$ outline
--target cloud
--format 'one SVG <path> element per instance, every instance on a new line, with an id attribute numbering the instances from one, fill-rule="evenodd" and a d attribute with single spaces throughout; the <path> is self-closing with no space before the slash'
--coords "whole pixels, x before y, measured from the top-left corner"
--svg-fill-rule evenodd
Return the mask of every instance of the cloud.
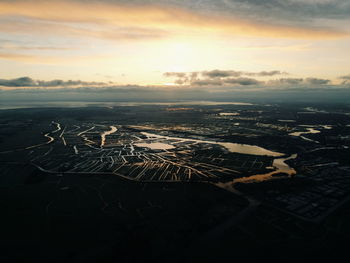
<path id="1" fill-rule="evenodd" d="M 199 79 L 191 82 L 190 85 L 193 86 L 213 86 L 232 85 L 232 84 L 235 85 L 245 86 L 256 85 L 263 83 L 263 82 L 257 80 L 252 78 L 226 78 L 222 79 L 216 78 L 212 78 L 214 79 Z"/>
<path id="2" fill-rule="evenodd" d="M 219 77 L 213 76 L 212 78 L 204 77 L 201 72 L 190 72 L 185 74 L 169 73 L 165 74 L 174 77 L 181 77 L 188 78 L 188 82 L 183 85 L 175 85 L 171 86 L 159 85 L 148 86 L 125 84 L 127 85 L 119 85 L 109 82 L 93 82 L 81 80 L 38 80 L 28 77 L 24 77 L 12 79 L 0 79 L 0 100 L 1 104 L 11 103 L 11 101 L 25 101 L 29 102 L 38 101 L 80 101 L 85 102 L 92 101 L 96 102 L 107 101 L 139 101 L 143 102 L 150 101 L 203 100 L 214 101 L 263 101 L 271 103 L 273 100 L 278 102 L 285 101 L 291 102 L 298 101 L 303 101 L 312 102 L 325 100 L 339 102 L 347 102 L 350 95 L 350 83 L 332 84 L 326 79 L 321 79 L 312 77 L 308 78 L 283 78 L 272 80 L 267 80 L 261 81 L 257 79 L 248 77 Z"/>
<path id="3" fill-rule="evenodd" d="M 174 87 L 179 88 L 190 88 L 198 86 L 212 88 L 219 87 L 228 88 L 244 86 L 253 86 L 260 89 L 266 89 L 279 87 L 280 88 L 290 88 L 309 87 L 315 88 L 315 86 L 330 86 L 332 85 L 330 80 L 311 77 L 303 79 L 304 78 L 284 78 L 268 80 L 261 80 L 249 77 L 217 77 L 220 76 L 227 76 L 224 74 L 219 74 L 209 75 L 213 78 L 205 77 L 208 71 L 201 72 L 192 72 L 188 73 L 176 72 L 167 72 L 162 75 L 176 78 Z M 78 80 L 63 80 L 59 79 L 51 80 L 36 80 L 29 77 L 19 77 L 21 78 L 9 79 L 0 79 L 0 87 L 4 87 L 14 89 L 22 87 L 25 88 L 52 88 L 71 87 L 75 89 L 80 88 L 90 88 L 98 90 L 102 90 L 108 88 L 114 88 L 113 82 L 97 82 Z M 136 86 L 128 84 L 123 87 L 132 88 Z M 220 72 L 218 70 L 209 72 Z M 342 84 L 346 85 L 348 83 L 345 82 Z M 206 78 L 200 78 L 200 76 L 204 77 Z"/>
<path id="4" fill-rule="evenodd" d="M 282 75 L 287 74 L 286 72 L 282 72 L 278 70 L 269 71 L 253 72 L 235 71 L 231 70 L 227 71 L 223 70 L 213 70 L 211 71 L 206 71 L 202 72 L 202 75 L 205 76 L 212 78 L 219 77 L 228 77 L 251 76 L 255 76 L 260 77 L 269 76 Z"/>
<path id="5" fill-rule="evenodd" d="M 212 13 L 230 17 L 235 16 L 247 17 L 251 19 L 273 21 L 278 20 L 289 21 L 295 23 L 306 22 L 310 22 L 310 19 L 326 18 L 337 19 L 341 19 L 348 18 L 350 11 L 350 4 L 348 0 L 266 0 L 262 1 L 256 0 L 188 0 L 169 0 L 165 1 L 149 0 L 69 0 L 73 11 L 81 5 L 86 5 L 90 14 L 95 10 L 100 12 L 106 4 L 111 7 L 124 6 L 131 8 L 148 7 L 160 7 L 172 9 L 176 9 L 181 8 L 187 10 L 196 10 L 196 12 L 204 14 Z M 27 10 L 20 12 L 33 15 L 32 4 L 39 3 L 35 6 L 39 11 L 48 9 L 53 2 L 56 6 L 58 10 L 63 10 L 67 1 L 40 1 L 8 0 L 3 2 L 5 7 L 9 8 L 8 5 L 13 4 L 17 7 L 27 7 Z M 54 15 L 59 17 L 63 15 L 59 13 Z M 295 21 L 295 18 L 299 18 L 299 21 Z M 270 15 L 268 18 L 266 14 Z"/>
<path id="6" fill-rule="evenodd" d="M 241 46 L 233 47 L 233 49 L 242 50 L 268 50 L 287 51 L 308 51 L 312 49 L 312 48 L 311 44 L 289 44 L 285 45 L 281 44 L 280 45 L 276 44 L 272 45 L 265 45 L 253 44 L 251 45 L 245 46 Z"/>
<path id="7" fill-rule="evenodd" d="M 327 79 L 311 78 L 307 78 L 306 77 L 305 82 L 312 85 L 323 85 L 331 83 L 329 82 L 331 81 Z"/>
<path id="8" fill-rule="evenodd" d="M 197 86 L 210 86 L 208 85 L 215 86 L 219 86 L 223 85 L 223 81 L 219 79 L 201 79 L 203 80 L 197 79 L 199 80 L 195 80 L 190 83 L 190 85 Z"/>
<path id="9" fill-rule="evenodd" d="M 311 85 L 323 85 L 330 84 L 331 81 L 327 79 L 323 79 L 310 77 L 308 78 L 302 79 L 304 78 L 282 78 L 275 80 L 270 80 L 268 83 L 272 85 L 278 86 L 279 85 L 302 85 L 306 86 Z"/>
<path id="10" fill-rule="evenodd" d="M 237 77 L 242 75 L 242 72 L 238 71 L 228 70 L 213 70 L 211 71 L 205 71 L 201 73 L 204 76 L 211 78 L 218 78 L 224 77 L 222 78 L 233 76 L 233 77 Z"/>
<path id="11" fill-rule="evenodd" d="M 17 51 L 17 50 L 44 51 L 59 51 L 74 50 L 77 48 L 67 47 L 47 46 L 29 45 L 28 46 L 24 45 L 19 45 L 15 43 L 12 41 L 8 41 L 0 39 L 0 49 L 7 50 L 13 50 Z"/>
<path id="12" fill-rule="evenodd" d="M 5 60 L 17 61 L 27 63 L 34 64 L 38 64 L 53 65 L 62 64 L 66 65 L 68 62 L 71 66 L 73 64 L 86 63 L 86 61 L 97 61 L 109 58 L 109 56 L 95 55 L 89 55 L 83 56 L 75 55 L 65 56 L 61 56 L 33 54 L 34 55 L 20 53 L 6 52 L 0 52 L 0 59 Z"/>
<path id="13" fill-rule="evenodd" d="M 0 1 L 0 16 L 16 18 L 17 23 L 13 25 L 4 25 L 2 30 L 11 30 L 13 34 L 18 30 L 23 32 L 24 24 L 20 25 L 21 19 L 26 19 L 30 22 L 34 32 L 39 32 L 40 23 L 51 23 L 45 27 L 63 28 L 58 33 L 77 34 L 83 34 L 94 37 L 117 40 L 117 37 L 130 39 L 164 37 L 176 34 L 201 33 L 205 32 L 209 33 L 216 32 L 232 35 L 297 38 L 331 38 L 348 36 L 348 33 L 341 28 L 331 28 L 325 25 L 308 23 L 302 23 L 294 18 L 305 10 L 311 10 L 311 15 L 321 11 L 327 13 L 324 5 L 316 10 L 316 5 L 309 3 L 306 6 L 291 0 L 286 2 L 281 0 L 257 1 L 246 1 L 238 0 L 234 1 L 220 0 L 214 2 L 209 0 L 199 1 L 195 0 L 185 1 L 170 0 L 165 2 L 152 1 L 27 1 Z M 338 4 L 336 9 L 329 5 L 328 14 L 333 10 L 333 17 L 339 18 L 346 14 L 348 6 L 343 2 L 346 8 L 340 9 Z M 107 31 L 96 28 L 92 31 L 91 27 L 109 27 Z M 281 13 L 287 13 L 295 19 L 286 19 L 287 15 L 282 16 Z M 44 33 L 49 34 L 49 29 Z M 267 13 L 274 16 L 266 16 Z"/>
<path id="14" fill-rule="evenodd" d="M 7 80 L 3 79 L 0 79 L 0 86 L 11 87 L 27 87 L 25 86 L 31 87 L 36 86 L 36 82 L 32 79 L 28 77 L 22 77 L 20 78 Z"/>
<path id="15" fill-rule="evenodd" d="M 279 84 L 296 85 L 300 84 L 304 81 L 303 80 L 302 78 L 280 78 L 282 79 L 274 80 L 270 81 L 270 83 L 275 84 Z"/>
<path id="16" fill-rule="evenodd" d="M 163 75 L 166 77 L 170 77 L 185 78 L 187 75 L 187 73 L 181 72 L 165 72 Z"/>
<path id="17" fill-rule="evenodd" d="M 317 4 L 309 1 L 305 4 L 297 0 L 269 0 L 265 1 L 245 0 L 190 0 L 186 1 L 174 0 L 161 1 L 147 0 L 135 0 L 131 1 L 115 0 L 71 0 L 53 1 L 35 0 L 0 0 L 0 34 L 12 39 L 21 40 L 25 44 L 12 46 L 1 44 L 0 59 L 29 62 L 54 64 L 62 59 L 59 53 L 71 54 L 68 49 L 75 49 L 82 52 L 93 49 L 92 40 L 104 42 L 94 42 L 95 46 L 100 44 L 107 45 L 126 42 L 145 43 L 149 41 L 157 41 L 162 42 L 199 37 L 205 39 L 212 37 L 216 39 L 244 36 L 279 38 L 306 39 L 329 39 L 349 37 L 349 30 L 344 26 L 344 22 L 340 21 L 338 26 L 338 20 L 345 16 L 349 6 L 346 2 L 337 0 L 328 5 L 329 12 L 333 12 L 331 25 L 316 20 L 326 17 L 316 16 L 317 12 L 326 12 L 324 1 Z M 294 19 L 307 10 L 313 14 L 302 19 Z M 273 76 L 261 71 L 261 75 L 247 75 L 252 77 L 257 76 Z M 64 46 L 68 43 L 76 43 L 72 48 Z M 228 77 L 239 77 L 244 76 L 232 73 Z M 51 52 L 55 56 L 49 57 L 41 56 Z M 300 49 L 300 45 L 293 46 L 289 49 Z M 177 79 L 177 83 L 187 83 L 182 79 Z M 37 43 L 29 46 L 27 40 Z M 279 14 L 288 13 L 291 17 Z M 309 23 L 311 18 L 316 23 Z M 257 48 L 270 48 L 261 46 Z M 215 74 L 214 71 L 207 74 Z"/>
<path id="18" fill-rule="evenodd" d="M 310 20 L 310 18 L 325 18 L 340 19 L 347 18 L 350 13 L 350 3 L 346 0 L 266 0 L 262 1 L 254 0 L 219 0 L 219 2 L 225 2 L 230 11 L 234 8 L 237 8 L 237 12 L 241 12 L 252 15 L 254 12 L 258 17 L 262 16 L 268 12 L 275 18 L 287 20 L 297 17 L 306 20 Z"/>
<path id="19" fill-rule="evenodd" d="M 348 99 L 350 95 L 350 85 L 329 85 L 311 86 L 306 84 L 282 86 L 278 85 L 266 85 L 266 83 L 259 83 L 261 84 L 244 86 L 240 85 L 216 86 L 207 85 L 191 86 L 150 86 L 128 85 L 118 85 L 108 84 L 100 86 L 92 86 L 40 87 L 36 86 L 32 87 L 15 87 L 12 89 L 0 88 L 0 101 L 3 107 L 7 105 L 11 105 L 11 102 L 34 102 L 39 101 L 44 102 L 57 101 L 104 102 L 132 101 L 147 102 L 188 101 L 219 101 L 228 102 L 233 101 L 262 102 L 266 103 L 287 101 L 290 102 L 300 101 L 311 102 L 324 102 L 324 100 L 337 102 L 348 103 Z M 23 78 L 22 82 L 29 84 L 32 80 Z"/>
<path id="20" fill-rule="evenodd" d="M 250 85 L 257 85 L 261 83 L 263 83 L 262 82 L 252 78 L 230 78 L 223 80 L 225 84 L 232 84 L 245 85 L 243 86 Z"/>
<path id="21" fill-rule="evenodd" d="M 191 72 L 188 73 L 184 72 L 167 72 L 163 74 L 166 77 L 174 77 L 176 78 L 174 82 L 176 84 L 182 85 L 186 84 L 191 85 L 197 85 L 201 86 L 208 85 L 224 85 L 228 84 L 247 85 L 256 85 L 262 82 L 252 78 L 243 77 L 246 76 L 252 77 L 253 76 L 259 77 L 263 77 L 289 74 L 278 70 L 268 71 L 254 72 L 250 72 L 230 70 L 220 70 L 216 69 L 211 71 Z M 202 76 L 204 78 L 199 78 L 198 76 Z"/>
<path id="22" fill-rule="evenodd" d="M 340 76 L 339 79 L 348 80 L 350 80 L 350 74 L 348 75 Z"/>
<path id="23" fill-rule="evenodd" d="M 9 60 L 20 61 L 24 62 L 35 61 L 36 57 L 37 56 L 22 54 L 14 53 L 10 53 L 0 52 L 0 59 Z"/>
<path id="24" fill-rule="evenodd" d="M 40 19 L 40 17 L 23 17 L 20 19 L 10 16 L 0 17 L 1 27 L 0 32 L 13 34 L 32 35 L 42 36 L 43 34 L 51 36 L 60 36 L 94 38 L 107 40 L 118 41 L 138 40 L 157 39 L 164 38 L 169 35 L 166 29 L 156 28 L 149 26 L 144 26 L 133 24 L 117 25 L 111 24 L 107 21 L 103 24 L 99 23 L 96 21 L 93 23 L 89 21 L 77 23 L 61 21 L 46 20 Z M 0 9 L 1 7 L 1 1 L 0 3 Z"/>
<path id="25" fill-rule="evenodd" d="M 66 87 L 77 86 L 96 86 L 107 85 L 107 83 L 99 82 L 89 82 L 78 80 L 70 80 L 66 81 L 62 80 L 53 80 L 49 81 L 39 80 L 35 80 L 29 77 L 19 77 L 21 78 L 12 79 L 6 80 L 8 79 L 0 79 L 0 86 L 7 87 L 58 87 L 62 86 Z"/>
<path id="26" fill-rule="evenodd" d="M 247 73 L 244 75 L 251 76 L 258 76 L 262 77 L 267 76 L 284 75 L 288 74 L 289 73 L 278 71 L 279 70 L 275 70 L 271 71 L 263 71 L 255 73 Z"/>

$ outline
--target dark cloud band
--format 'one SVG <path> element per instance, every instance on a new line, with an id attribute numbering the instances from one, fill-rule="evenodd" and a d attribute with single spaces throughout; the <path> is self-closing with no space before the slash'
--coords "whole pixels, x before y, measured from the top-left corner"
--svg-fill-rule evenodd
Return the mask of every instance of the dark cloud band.
<path id="1" fill-rule="evenodd" d="M 89 82 L 78 80 L 70 80 L 66 81 L 62 80 L 55 80 L 47 81 L 39 80 L 35 80 L 29 77 L 20 77 L 22 78 L 10 79 L 0 79 L 0 86 L 7 87 L 48 87 L 69 86 L 82 86 L 80 85 L 90 86 L 107 85 L 107 83 L 99 82 Z"/>

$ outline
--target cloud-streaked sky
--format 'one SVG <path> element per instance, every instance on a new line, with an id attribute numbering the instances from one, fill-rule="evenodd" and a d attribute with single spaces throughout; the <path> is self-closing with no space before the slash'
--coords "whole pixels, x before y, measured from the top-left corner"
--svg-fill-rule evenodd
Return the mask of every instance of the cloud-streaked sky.
<path id="1" fill-rule="evenodd" d="M 301 84 L 306 85 L 347 85 L 350 68 L 350 1 L 346 0 L 167 0 L 160 1 L 150 0 L 72 0 L 68 1 L 16 0 L 0 0 L 0 85 L 8 87 L 12 80 L 28 75 L 31 80 L 42 80 L 23 86 L 31 87 L 41 85 L 45 87 L 60 86 L 72 86 L 70 79 L 80 80 L 76 84 L 88 86 L 92 83 L 111 83 L 118 85 L 163 86 L 171 85 L 194 86 L 236 86 Z"/>

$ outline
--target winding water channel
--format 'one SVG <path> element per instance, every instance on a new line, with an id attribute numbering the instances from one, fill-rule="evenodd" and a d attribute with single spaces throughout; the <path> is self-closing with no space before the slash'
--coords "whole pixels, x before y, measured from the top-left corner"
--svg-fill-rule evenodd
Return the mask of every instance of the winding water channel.
<path id="1" fill-rule="evenodd" d="M 297 158 L 297 154 L 293 154 L 287 157 L 285 154 L 268 150 L 258 146 L 234 143 L 222 142 L 191 139 L 175 137 L 164 136 L 150 133 L 146 132 L 141 133 L 150 139 L 155 138 L 165 139 L 169 140 L 188 141 L 199 143 L 217 144 L 223 146 L 231 152 L 246 154 L 265 156 L 280 157 L 274 159 L 273 164 L 274 170 L 266 173 L 249 176 L 245 177 L 237 178 L 231 181 L 224 183 L 217 183 L 216 185 L 232 192 L 238 192 L 234 188 L 235 183 L 247 183 L 263 181 L 272 179 L 276 175 L 282 173 L 288 176 L 294 175 L 296 171 L 286 163 L 286 161 Z"/>
<path id="2" fill-rule="evenodd" d="M 212 144 L 220 145 L 222 146 L 231 152 L 239 153 L 244 154 L 258 155 L 263 156 L 268 156 L 277 157 L 285 155 L 285 154 L 268 150 L 264 148 L 258 146 L 243 144 L 225 142 L 211 141 L 194 139 L 190 139 L 177 137 L 172 137 L 160 135 L 155 134 L 146 132 L 141 132 L 141 134 L 145 135 L 148 139 L 157 138 L 169 140 L 175 140 L 183 142 L 190 142 Z"/>
<path id="3" fill-rule="evenodd" d="M 273 176 L 281 173 L 285 174 L 289 176 L 296 174 L 296 171 L 286 163 L 286 161 L 297 158 L 297 154 L 293 154 L 287 157 L 279 158 L 274 159 L 273 163 L 274 171 L 269 172 L 261 174 L 258 174 L 250 176 L 237 178 L 232 181 L 224 183 L 218 183 L 217 186 L 224 188 L 231 191 L 235 191 L 233 187 L 237 183 L 246 183 L 259 182 L 263 181 L 270 180 L 274 177 Z"/>
<path id="4" fill-rule="evenodd" d="M 144 147 L 152 149 L 156 149 L 167 150 L 176 148 L 176 144 L 173 142 L 191 142 L 195 144 L 200 143 L 221 145 L 229 151 L 236 153 L 255 155 L 275 157 L 273 163 L 272 171 L 265 173 L 245 177 L 237 178 L 229 182 L 223 183 L 217 183 L 216 185 L 220 187 L 233 192 L 238 192 L 234 188 L 235 183 L 246 183 L 269 180 L 275 177 L 273 176 L 280 173 L 285 174 L 289 176 L 294 174 L 297 172 L 285 162 L 298 156 L 295 154 L 288 156 L 282 153 L 272 151 L 258 146 L 252 145 L 224 142 L 213 141 L 166 136 L 145 132 L 141 132 L 142 135 L 146 136 L 149 141 L 136 143 L 133 145 L 140 147 Z M 23 149 L 31 149 L 52 143 L 55 139 L 51 135 L 62 130 L 61 125 L 56 122 L 52 122 L 52 124 L 56 125 L 56 129 L 43 135 L 49 140 L 47 142 L 26 147 Z M 102 148 L 105 144 L 106 140 L 106 136 L 113 134 L 118 130 L 116 126 L 110 126 L 110 130 L 104 132 L 100 134 L 101 138 L 101 142 L 100 147 Z M 95 128 L 95 125 L 77 134 L 77 136 L 81 136 L 87 143 L 85 144 L 94 143 L 84 135 Z M 309 132 L 298 132 L 298 134 L 294 133 L 297 136 L 306 133 L 316 133 L 317 130 L 308 127 Z M 171 143 L 166 141 L 164 142 L 154 141 L 152 140 L 162 139 L 172 141 Z M 79 154 L 79 152 L 75 144 L 74 149 L 75 154 Z M 142 141 L 139 137 L 138 139 Z"/>
<path id="5" fill-rule="evenodd" d="M 106 136 L 110 135 L 114 133 L 118 130 L 115 126 L 110 126 L 110 130 L 108 131 L 104 131 L 106 132 L 101 133 L 101 142 L 100 146 L 101 148 L 105 145 L 106 137 Z"/>

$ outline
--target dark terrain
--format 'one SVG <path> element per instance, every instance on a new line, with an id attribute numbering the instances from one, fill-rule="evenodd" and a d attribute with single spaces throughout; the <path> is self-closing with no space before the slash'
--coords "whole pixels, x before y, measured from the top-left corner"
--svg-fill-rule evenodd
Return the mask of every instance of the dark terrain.
<path id="1" fill-rule="evenodd" d="M 40 108 L 0 110 L 0 208 L 1 213 L 0 236 L 0 262 L 7 262 L 136 262 L 220 262 L 241 260 L 250 261 L 266 260 L 280 262 L 293 262 L 308 260 L 332 259 L 347 255 L 347 245 L 350 240 L 350 111 L 349 105 L 329 105 L 278 104 L 272 105 L 163 105 L 68 108 Z M 255 153 L 249 146 L 257 146 Z"/>

